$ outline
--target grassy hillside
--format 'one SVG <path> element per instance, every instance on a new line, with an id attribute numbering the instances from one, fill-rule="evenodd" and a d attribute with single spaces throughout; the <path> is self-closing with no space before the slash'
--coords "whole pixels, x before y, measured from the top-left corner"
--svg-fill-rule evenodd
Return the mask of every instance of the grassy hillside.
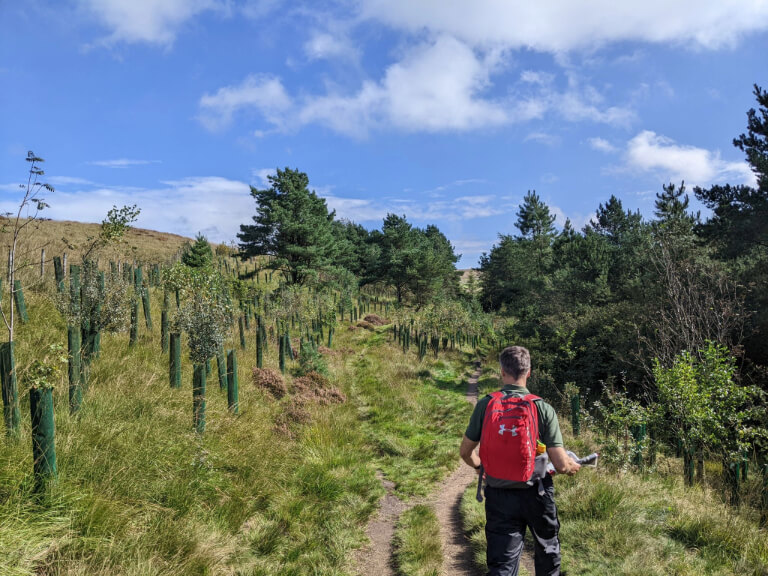
<path id="1" fill-rule="evenodd" d="M 250 372 L 255 363 L 255 331 L 247 333 L 247 350 L 240 350 L 234 329 L 226 346 L 237 350 L 240 386 L 240 415 L 227 412 L 226 395 L 219 389 L 215 362 L 207 383 L 207 430 L 201 438 L 192 431 L 191 365 L 184 354 L 183 389 L 169 388 L 167 355 L 161 355 L 159 325 L 161 294 L 152 293 L 154 332 L 147 331 L 142 321 L 139 342 L 129 350 L 127 334 L 104 335 L 101 356 L 94 361 L 82 412 L 74 418 L 68 414 L 66 376 L 62 373 L 55 390 L 56 441 L 60 479 L 42 499 L 33 492 L 27 369 L 50 343 L 66 343 L 66 325 L 45 291 L 29 294 L 30 323 L 17 330 L 17 362 L 23 422 L 22 437 L 17 443 L 4 437 L 0 443 L 0 555 L 3 575 L 118 574 L 123 575 L 170 574 L 352 574 L 353 551 L 364 543 L 364 527 L 384 492 L 375 471 L 382 470 L 403 498 L 427 493 L 455 464 L 457 446 L 468 415 L 462 376 L 466 359 L 460 352 L 418 363 L 414 352 L 405 357 L 381 328 L 374 331 L 338 326 L 333 350 L 326 354 L 331 387 L 338 387 L 346 401 L 328 404 L 326 396 L 294 391 L 280 399 L 251 381 Z M 277 370 L 276 344 L 271 341 L 265 365 Z M 294 379 L 287 374 L 289 392 Z"/>
<path id="2" fill-rule="evenodd" d="M 33 265 L 33 272 L 39 274 L 40 250 L 45 249 L 47 259 L 67 253 L 71 263 L 79 259 L 85 247 L 89 245 L 89 238 L 97 237 L 101 228 L 100 224 L 85 223 L 69 221 L 39 220 L 31 223 L 22 233 L 19 257 Z M 114 247 L 104 255 L 109 258 L 148 263 L 165 263 L 171 260 L 190 239 L 182 236 L 137 228 L 131 228 L 119 246 Z M 3 262 L 7 262 L 7 247 L 10 243 L 13 221 L 6 218 L 0 218 L 0 245 L 6 247 L 0 258 Z M 53 267 L 49 261 L 47 267 L 51 276 Z"/>

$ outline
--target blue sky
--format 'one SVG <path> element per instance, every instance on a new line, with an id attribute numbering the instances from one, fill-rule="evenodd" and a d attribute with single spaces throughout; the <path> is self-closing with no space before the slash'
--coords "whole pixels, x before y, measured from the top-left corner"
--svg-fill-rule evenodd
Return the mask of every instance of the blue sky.
<path id="1" fill-rule="evenodd" d="M 388 211 L 406 215 L 415 225 L 437 224 L 462 255 L 461 267 L 476 266 L 478 256 L 491 248 L 499 233 L 512 234 L 518 205 L 527 190 L 536 190 L 557 216 L 558 226 L 568 217 L 580 228 L 612 193 L 628 207 L 651 217 L 654 197 L 664 182 L 685 180 L 687 185 L 754 182 L 741 154 L 730 142 L 746 128 L 746 111 L 755 104 L 751 85 L 768 86 L 768 0 L 580 1 L 521 2 L 510 0 L 333 0 L 308 2 L 271 0 L 28 0 L 0 3 L 0 210 L 10 210 L 19 199 L 18 183 L 24 181 L 27 149 L 45 158 L 48 181 L 56 187 L 48 217 L 99 222 L 111 206 L 136 203 L 141 207 L 140 226 L 192 236 L 199 231 L 215 241 L 229 241 L 256 210 L 248 185 L 263 186 L 271 169 L 288 166 L 307 172 L 311 185 L 339 215 L 374 229 Z"/>

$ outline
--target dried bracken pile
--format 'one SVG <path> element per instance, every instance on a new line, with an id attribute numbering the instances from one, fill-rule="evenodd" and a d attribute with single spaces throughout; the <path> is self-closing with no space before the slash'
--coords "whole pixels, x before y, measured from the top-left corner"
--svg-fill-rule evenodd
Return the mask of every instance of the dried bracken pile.
<path id="1" fill-rule="evenodd" d="M 357 327 L 363 328 L 370 331 L 374 331 L 375 330 L 375 326 L 369 322 L 365 321 L 366 320 L 362 320 L 357 323 Z"/>
<path id="2" fill-rule="evenodd" d="M 288 390 L 282 375 L 277 371 L 267 368 L 253 368 L 252 375 L 252 380 L 255 386 L 266 391 L 274 397 L 278 399 L 282 398 L 287 394 Z"/>
<path id="3" fill-rule="evenodd" d="M 375 314 L 367 314 L 363 319 L 364 321 L 369 323 L 375 326 L 381 326 L 386 325 L 390 323 L 389 321 Z"/>
<path id="4" fill-rule="evenodd" d="M 316 402 L 322 405 L 327 405 L 335 403 L 342 403 L 346 401 L 346 396 L 335 387 L 331 386 L 327 378 L 316 372 L 310 372 L 304 376 L 293 379 L 291 391 L 297 402 Z"/>

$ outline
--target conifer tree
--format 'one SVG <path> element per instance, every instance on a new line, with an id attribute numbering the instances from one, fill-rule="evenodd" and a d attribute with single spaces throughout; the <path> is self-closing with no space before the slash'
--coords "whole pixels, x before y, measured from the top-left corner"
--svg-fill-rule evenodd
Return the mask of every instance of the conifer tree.
<path id="1" fill-rule="evenodd" d="M 202 234 L 197 234 L 195 243 L 190 246 L 182 255 L 182 263 L 193 268 L 204 268 L 210 265 L 213 259 L 213 253 L 210 244 Z"/>

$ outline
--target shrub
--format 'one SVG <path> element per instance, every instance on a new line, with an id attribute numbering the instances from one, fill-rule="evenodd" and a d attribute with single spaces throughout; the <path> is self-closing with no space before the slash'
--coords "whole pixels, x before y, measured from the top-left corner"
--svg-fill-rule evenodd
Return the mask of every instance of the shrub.
<path id="1" fill-rule="evenodd" d="M 319 373 L 327 376 L 328 372 L 327 364 L 321 353 L 313 346 L 310 344 L 301 347 L 299 355 L 299 365 L 296 371 L 296 376 L 304 376 L 312 372 Z"/>

